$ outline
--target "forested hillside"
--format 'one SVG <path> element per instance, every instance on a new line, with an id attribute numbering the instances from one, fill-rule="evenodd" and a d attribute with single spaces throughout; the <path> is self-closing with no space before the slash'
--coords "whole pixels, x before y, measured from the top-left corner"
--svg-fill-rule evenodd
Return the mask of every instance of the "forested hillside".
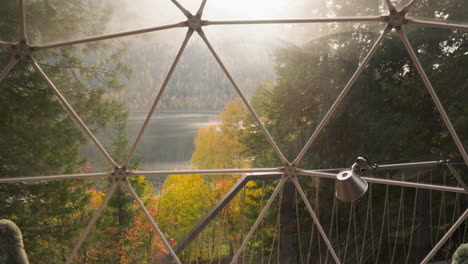
<path id="1" fill-rule="evenodd" d="M 184 53 L 159 104 L 158 109 L 165 111 L 180 111 L 193 110 L 204 111 L 221 111 L 227 102 L 236 98 L 237 94 L 204 44 L 195 36 Z M 168 53 L 168 45 L 179 46 L 179 42 L 162 39 L 159 43 L 146 38 L 129 43 L 129 49 L 126 53 L 124 59 L 128 65 L 134 69 L 134 76 L 127 82 L 126 101 L 129 106 L 130 111 L 145 111 L 150 107 L 168 71 L 168 66 L 172 63 L 175 53 Z M 271 64 L 272 48 L 269 44 L 265 43 L 245 43 L 239 48 L 236 43 L 221 46 L 223 52 L 234 54 L 243 53 L 242 57 L 231 56 L 238 59 L 230 62 L 230 71 L 236 74 L 236 80 L 248 96 L 254 92 L 256 84 L 263 81 L 273 79 L 273 65 Z M 243 61 L 244 56 L 249 57 L 248 64 Z"/>

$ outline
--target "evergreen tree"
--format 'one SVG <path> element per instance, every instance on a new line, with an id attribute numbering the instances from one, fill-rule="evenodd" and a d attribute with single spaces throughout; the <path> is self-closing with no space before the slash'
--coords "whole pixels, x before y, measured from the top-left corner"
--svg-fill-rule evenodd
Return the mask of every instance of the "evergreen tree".
<path id="1" fill-rule="evenodd" d="M 9 177 L 65 174 L 85 172 L 82 168 L 87 162 L 87 158 L 78 156 L 80 144 L 84 143 L 86 139 L 71 117 L 67 115 L 49 88 L 26 62 L 19 62 L 0 84 L 0 177 L 4 178 Z M 90 181 L 84 180 L 73 180 L 69 181 L 54 181 L 29 184 L 0 184 L 0 217 L 14 220 L 23 232 L 26 250 L 32 263 L 63 263 L 71 250 L 72 243 L 78 236 L 90 215 L 85 209 L 90 199 L 88 192 Z M 107 67 L 108 71 L 100 71 L 98 67 L 88 66 L 81 57 L 88 56 L 86 62 L 93 61 L 94 54 L 88 48 L 103 48 L 105 44 L 91 44 L 51 50 L 33 54 L 36 59 L 93 132 L 97 132 L 106 125 L 108 119 L 123 109 L 113 109 L 114 101 L 104 96 L 106 92 L 123 89 L 119 79 L 128 75 L 129 71 L 120 61 L 121 49 L 110 47 L 105 48 L 110 59 L 101 63 Z M 82 22 L 97 19 L 102 21 L 86 28 L 82 33 L 94 35 L 104 30 L 109 13 L 100 12 L 108 9 L 93 1 L 84 1 L 77 3 L 66 1 L 25 1 L 27 26 L 29 39 L 32 44 L 64 40 L 84 36 L 78 34 L 83 28 Z M 7 0 L 2 2 L 0 9 L 0 37 L 2 41 L 17 41 L 18 21 L 17 1 Z M 0 50 L 0 59 L 3 68 L 12 55 L 4 50 Z M 92 87 L 86 83 L 93 83 Z"/>
<path id="2" fill-rule="evenodd" d="M 462 160 L 420 77 L 398 35 L 393 33 L 384 42 L 327 125 L 322 131 L 300 164 L 301 168 L 330 168 L 349 167 L 357 156 L 366 155 L 375 163 L 445 159 Z M 354 24 L 351 31 L 346 30 L 347 25 L 330 26 L 326 37 L 313 40 L 303 46 L 289 46 L 278 50 L 276 54 L 276 83 L 264 85 L 258 89 L 252 101 L 264 119 L 268 129 L 289 160 L 295 158 L 344 86 L 377 37 L 365 24 Z M 467 32 L 426 28 L 405 27 L 406 32 L 443 104 L 462 139 L 466 138 L 468 128 L 466 90 L 467 66 Z M 445 227 L 437 226 L 437 220 L 432 220 L 433 226 L 429 226 L 429 215 L 439 215 L 440 208 L 430 207 L 428 191 L 420 191 L 416 215 L 417 223 L 414 246 L 410 260 L 421 261 L 431 247 L 427 237 L 431 230 L 447 231 Z M 433 3 L 428 4 L 423 1 L 411 12 L 413 16 L 428 17 L 441 20 L 446 16 L 456 21 L 461 20 L 468 7 L 460 1 Z M 250 130 L 244 144 L 254 161 L 254 166 L 267 166 L 275 163 L 276 155 L 271 151 L 264 151 L 260 146 L 268 143 L 257 126 L 247 126 Z M 319 209 L 333 204 L 334 182 L 322 180 L 318 181 L 303 181 L 307 194 L 313 205 L 318 202 Z M 348 230 L 350 204 L 340 204 L 340 222 L 337 229 Z M 398 212 L 401 189 L 391 188 L 389 210 Z M 431 175 L 425 174 L 420 177 L 420 181 L 428 181 L 430 177 L 433 184 L 442 184 L 444 177 L 441 170 L 435 170 Z M 385 188 L 376 188 L 373 201 L 374 208 L 384 208 Z M 329 224 L 331 217 L 331 210 L 321 210 L 321 221 Z M 400 220 L 400 226 L 410 227 L 413 215 L 407 213 L 405 218 Z M 345 15 L 349 8 L 332 6 L 332 10 L 338 15 Z M 303 245 L 309 243 L 311 230 L 302 230 Z M 365 212 L 357 210 L 357 222 L 363 225 L 365 221 Z M 382 248 L 393 247 L 394 238 L 383 239 Z M 382 250 L 380 260 L 390 260 L 391 251 Z M 366 208 L 366 196 L 356 203 L 356 208 Z M 299 220 L 302 226 L 312 226 L 311 220 L 306 217 Z M 401 238 L 397 242 L 397 250 L 408 248 Z M 411 190 L 406 192 L 405 200 L 413 200 L 415 194 Z M 452 211 L 457 206 L 454 200 L 446 205 Z M 350 249 L 347 259 L 352 261 L 356 257 Z M 402 254 L 396 256 L 395 262 L 405 261 Z M 437 202 L 440 198 L 440 192 L 431 196 Z M 340 247 L 340 241 L 332 237 L 332 243 Z M 314 240 L 314 250 L 318 250 L 318 240 Z M 455 249 L 448 243 L 446 251 Z M 373 215 L 374 219 L 382 220 L 380 215 Z M 377 226 L 373 233 L 381 235 Z M 350 241 L 349 248 L 354 249 L 354 242 Z M 437 258 L 444 258 L 443 249 Z M 344 6 L 356 3 L 345 2 Z M 300 211 L 305 209 L 300 202 Z M 357 27 L 360 33 L 353 33 Z M 409 233 L 405 233 L 407 241 Z"/>

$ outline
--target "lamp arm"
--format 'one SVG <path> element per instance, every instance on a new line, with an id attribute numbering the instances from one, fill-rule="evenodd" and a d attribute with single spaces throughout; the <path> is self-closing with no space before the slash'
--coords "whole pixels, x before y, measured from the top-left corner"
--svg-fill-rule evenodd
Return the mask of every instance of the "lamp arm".
<path id="1" fill-rule="evenodd" d="M 434 167 L 443 166 L 448 164 L 448 160 L 440 160 L 436 161 L 414 162 L 407 163 L 389 164 L 382 165 L 376 164 L 370 166 L 370 170 L 375 171 L 395 170 L 408 169 L 426 168 L 430 167 Z"/>

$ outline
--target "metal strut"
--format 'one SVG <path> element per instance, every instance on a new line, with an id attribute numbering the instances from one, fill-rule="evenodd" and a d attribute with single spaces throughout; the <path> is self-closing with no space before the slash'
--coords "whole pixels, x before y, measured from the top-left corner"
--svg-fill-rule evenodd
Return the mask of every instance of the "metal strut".
<path id="1" fill-rule="evenodd" d="M 419 26 L 457 30 L 468 30 L 466 25 L 443 23 L 404 18 L 406 14 L 417 4 L 419 0 L 411 0 L 399 13 L 390 0 L 385 0 L 390 14 L 389 16 L 349 17 L 293 19 L 247 20 L 217 21 L 209 21 L 201 19 L 207 0 L 202 0 L 195 17 L 176 0 L 170 1 L 187 17 L 187 21 L 167 25 L 98 36 L 34 47 L 30 46 L 27 41 L 26 20 L 24 0 L 19 0 L 19 42 L 15 44 L 0 41 L 0 47 L 12 50 L 13 56 L 0 73 L 0 83 L 19 60 L 24 59 L 29 62 L 54 93 L 67 112 L 94 143 L 110 164 L 115 168 L 115 172 L 80 174 L 57 175 L 0 179 L 0 183 L 29 182 L 88 178 L 115 177 L 114 181 L 110 186 L 107 194 L 93 215 L 90 221 L 79 237 L 66 263 L 70 264 L 86 237 L 120 182 L 124 183 L 158 234 L 174 260 L 180 263 L 176 253 L 181 251 L 229 202 L 248 181 L 264 179 L 281 179 L 231 262 L 236 264 L 239 257 L 277 195 L 289 178 L 293 182 L 305 204 L 336 263 L 341 263 L 335 252 L 297 179 L 297 175 L 305 175 L 325 178 L 336 179 L 336 174 L 328 173 L 333 170 L 308 170 L 296 169 L 301 160 L 345 96 L 385 38 L 393 28 L 397 30 L 428 90 L 444 122 L 464 159 L 466 165 L 468 165 L 468 155 L 449 119 L 426 74 L 408 40 L 402 28 L 403 25 Z M 201 26 L 216 25 L 277 24 L 324 23 L 330 22 L 389 22 L 387 26 L 307 142 L 292 164 L 289 163 L 253 108 L 243 94 L 204 34 Z M 159 171 L 132 172 L 125 169 L 134 152 L 151 117 L 194 30 L 198 33 L 258 123 L 267 139 L 284 164 L 282 168 L 264 168 L 213 170 Z M 187 26 L 188 32 L 163 84 L 123 166 L 118 166 L 90 130 L 33 58 L 31 52 L 61 47 L 170 29 Z M 197 225 L 182 242 L 173 251 L 139 197 L 126 178 L 137 175 L 188 174 L 215 174 L 254 173 L 256 172 L 265 174 L 244 176 Z M 463 193 L 468 193 L 468 188 L 458 171 L 447 161 L 447 166 L 462 188 L 408 182 L 366 177 L 361 178 L 373 183 Z M 421 263 L 427 263 L 458 228 L 468 217 L 467 209 Z M 378 170 L 405 169 L 436 166 L 442 164 L 438 161 L 432 162 L 382 165 L 373 169 Z"/>

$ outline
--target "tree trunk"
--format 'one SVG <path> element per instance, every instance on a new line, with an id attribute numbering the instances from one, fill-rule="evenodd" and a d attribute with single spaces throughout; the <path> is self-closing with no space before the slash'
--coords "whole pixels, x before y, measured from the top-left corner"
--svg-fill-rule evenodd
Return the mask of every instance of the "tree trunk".
<path id="1" fill-rule="evenodd" d="M 295 203 L 295 185 L 289 181 L 284 184 L 283 190 L 283 194 L 281 202 L 280 219 L 280 234 L 279 241 L 280 245 L 279 249 L 280 263 L 283 264 L 296 263 L 296 259 L 295 255 L 296 251 L 295 226 L 296 228 Z"/>
<path id="2" fill-rule="evenodd" d="M 418 189 L 418 196 L 416 212 L 416 219 L 415 223 L 420 224 L 416 230 L 415 239 L 415 263 L 420 263 L 425 257 L 431 249 L 431 239 L 430 216 L 430 191 L 423 189 Z M 420 183 L 428 183 L 431 176 L 431 172 L 424 172 L 420 177 Z"/>

